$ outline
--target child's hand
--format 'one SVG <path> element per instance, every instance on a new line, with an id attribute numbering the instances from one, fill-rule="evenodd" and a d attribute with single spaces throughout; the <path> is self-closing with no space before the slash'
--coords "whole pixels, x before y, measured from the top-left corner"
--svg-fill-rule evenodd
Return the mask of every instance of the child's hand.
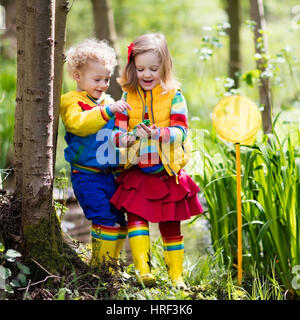
<path id="1" fill-rule="evenodd" d="M 121 113 L 125 111 L 127 109 L 132 110 L 132 109 L 129 104 L 128 104 L 122 99 L 117 101 L 111 105 L 110 104 L 109 110 L 114 114 L 118 112 Z"/>
<path id="2" fill-rule="evenodd" d="M 156 125 L 154 124 L 149 127 L 148 127 L 143 124 L 141 124 L 137 126 L 136 135 L 141 139 L 153 138 L 156 137 L 159 131 Z"/>
<path id="3" fill-rule="evenodd" d="M 127 135 L 128 134 L 124 135 L 124 136 L 120 138 L 119 142 L 119 146 L 121 147 L 125 147 L 125 148 L 129 147 L 134 144 L 135 140 L 136 142 L 136 137 L 132 135 Z"/>

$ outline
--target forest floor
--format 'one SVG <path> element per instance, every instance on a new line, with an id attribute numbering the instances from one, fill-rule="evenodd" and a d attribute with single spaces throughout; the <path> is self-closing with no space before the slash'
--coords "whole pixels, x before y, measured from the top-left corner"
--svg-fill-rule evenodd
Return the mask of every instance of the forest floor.
<path id="1" fill-rule="evenodd" d="M 68 195 L 67 209 L 62 220 L 61 226 L 65 241 L 76 255 L 76 259 L 72 258 L 73 269 L 67 268 L 59 273 L 53 274 L 48 271 L 35 260 L 36 266 L 39 272 L 30 269 L 30 274 L 26 274 L 26 281 L 20 286 L 14 287 L 10 293 L 0 290 L 0 300 L 152 300 L 252 300 L 251 291 L 252 280 L 245 279 L 242 287 L 236 283 L 236 272 L 229 271 L 224 264 L 212 250 L 209 231 L 206 218 L 202 216 L 193 222 L 182 223 L 182 230 L 185 240 L 184 278 L 188 289 L 178 289 L 172 286 L 164 260 L 161 238 L 156 224 L 150 224 L 151 248 L 151 269 L 157 280 L 153 287 L 145 287 L 138 279 L 132 261 L 128 239 L 125 242 L 124 249 L 121 253 L 121 259 L 104 263 L 97 268 L 90 266 L 89 261 L 91 256 L 90 233 L 90 225 L 73 195 Z M 5 243 L 5 249 L 17 249 L 21 241 L 20 234 L 16 226 L 20 225 L 20 202 L 12 196 L 0 190 L 0 234 L 9 234 L 10 243 Z M 0 247 L 0 265 L 10 269 L 11 275 L 9 281 L 19 278 L 20 266 L 3 260 L 3 248 Z M 66 260 L 72 260 L 68 257 L 69 249 L 66 253 Z M 41 270 L 45 271 L 41 278 Z M 9 226 L 3 231 L 4 225 Z M 18 260 L 23 263 L 21 256 Z"/>
<path id="2" fill-rule="evenodd" d="M 200 286 L 193 286 L 186 290 L 176 289 L 171 285 L 163 259 L 161 240 L 157 225 L 150 223 L 150 231 L 153 249 L 151 262 L 157 279 L 156 285 L 151 288 L 144 287 L 137 279 L 132 261 L 128 239 L 127 238 L 119 261 L 110 261 L 97 268 L 91 267 L 88 262 L 91 256 L 90 235 L 90 223 L 86 219 L 71 190 L 68 196 L 67 207 L 68 209 L 64 215 L 61 226 L 63 231 L 65 240 L 81 259 L 75 262 L 74 269 L 58 274 L 52 274 L 45 270 L 44 278 L 36 278 L 34 274 L 30 274 L 27 279 L 26 285 L 14 288 L 13 293 L 1 295 L 0 289 L 0 299 L 17 300 L 105 300 L 113 299 L 128 300 L 193 299 L 202 299 L 204 289 Z M 17 221 L 20 217 L 20 204 L 13 196 L 2 191 L 0 200 L 1 216 L 1 226 L 9 225 L 9 228 L 18 225 Z M 190 234 L 187 238 L 191 251 L 187 250 L 194 258 L 201 253 L 196 251 L 204 246 L 198 241 L 209 241 L 208 237 L 201 238 L 192 236 L 193 232 L 189 232 L 192 227 L 187 225 L 182 228 Z M 20 230 L 12 229 L 1 230 L 12 235 L 8 238 L 13 240 L 5 247 L 17 250 L 20 239 L 19 234 Z M 19 270 L 15 265 L 10 264 L 13 278 Z M 9 219 L 12 223 L 7 224 Z"/>

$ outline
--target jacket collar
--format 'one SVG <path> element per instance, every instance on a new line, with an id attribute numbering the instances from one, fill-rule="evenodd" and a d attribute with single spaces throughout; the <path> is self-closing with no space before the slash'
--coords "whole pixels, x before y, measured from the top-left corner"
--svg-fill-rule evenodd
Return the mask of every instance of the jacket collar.
<path id="1" fill-rule="evenodd" d="M 154 96 L 162 94 L 163 90 L 162 86 L 159 84 L 155 86 L 152 90 L 146 91 L 146 96 L 149 92 L 150 96 L 152 94 Z M 140 85 L 138 85 L 136 91 L 136 92 L 141 94 L 144 98 L 144 92 L 145 92 Z"/>

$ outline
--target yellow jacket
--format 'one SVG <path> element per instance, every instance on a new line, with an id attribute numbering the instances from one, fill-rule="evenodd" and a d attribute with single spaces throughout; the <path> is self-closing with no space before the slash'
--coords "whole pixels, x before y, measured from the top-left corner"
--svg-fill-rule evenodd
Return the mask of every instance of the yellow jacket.
<path id="1" fill-rule="evenodd" d="M 183 131 L 179 128 L 183 123 L 187 123 L 186 117 L 187 115 L 187 110 L 185 100 L 175 103 L 174 102 L 177 98 L 177 93 L 181 96 L 177 90 L 172 90 L 166 93 L 163 92 L 163 88 L 159 85 L 152 90 L 146 92 L 146 97 L 144 97 L 144 92 L 139 86 L 136 91 L 131 91 L 127 93 L 126 101 L 132 108 L 132 110 L 127 110 L 129 118 L 128 123 L 128 131 L 132 131 L 135 126 L 144 120 L 145 108 L 147 104 L 148 114 L 151 124 L 156 124 L 157 127 L 168 127 L 173 126 L 173 130 L 176 130 L 176 137 L 174 141 L 170 142 L 162 142 L 157 139 L 152 139 L 150 143 L 155 145 L 159 152 L 160 159 L 169 175 L 177 174 L 179 170 L 185 166 L 189 159 L 190 154 L 190 150 L 186 136 Z M 124 168 L 128 168 L 137 162 L 137 158 L 139 154 L 140 144 L 142 143 L 139 139 L 128 151 L 128 161 Z M 180 121 L 174 120 L 180 118 Z M 172 114 L 173 110 L 176 114 Z M 182 123 L 180 122 L 182 118 Z"/>
<path id="2" fill-rule="evenodd" d="M 96 101 L 88 95 L 86 91 L 71 91 L 61 96 L 60 114 L 63 122 L 67 131 L 75 135 L 83 137 L 97 132 L 114 116 L 109 110 L 108 105 L 113 103 L 114 101 L 109 95 L 105 95 L 104 99 L 101 103 L 101 106 L 96 106 Z"/>

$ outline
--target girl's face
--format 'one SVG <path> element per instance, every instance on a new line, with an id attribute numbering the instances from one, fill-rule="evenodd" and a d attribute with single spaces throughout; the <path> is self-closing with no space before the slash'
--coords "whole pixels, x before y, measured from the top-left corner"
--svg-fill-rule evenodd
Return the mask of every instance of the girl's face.
<path id="1" fill-rule="evenodd" d="M 77 91 L 87 91 L 88 94 L 94 98 L 99 99 L 106 90 L 108 89 L 111 75 L 111 71 L 106 68 L 101 62 L 95 61 L 88 61 L 86 65 L 84 66 L 74 74 L 74 78 L 77 82 Z"/>
<path id="2" fill-rule="evenodd" d="M 134 58 L 138 83 L 142 88 L 143 90 L 147 91 L 152 90 L 155 86 L 159 84 L 161 80 L 161 62 L 159 56 L 154 52 L 151 51 L 139 54 Z"/>

